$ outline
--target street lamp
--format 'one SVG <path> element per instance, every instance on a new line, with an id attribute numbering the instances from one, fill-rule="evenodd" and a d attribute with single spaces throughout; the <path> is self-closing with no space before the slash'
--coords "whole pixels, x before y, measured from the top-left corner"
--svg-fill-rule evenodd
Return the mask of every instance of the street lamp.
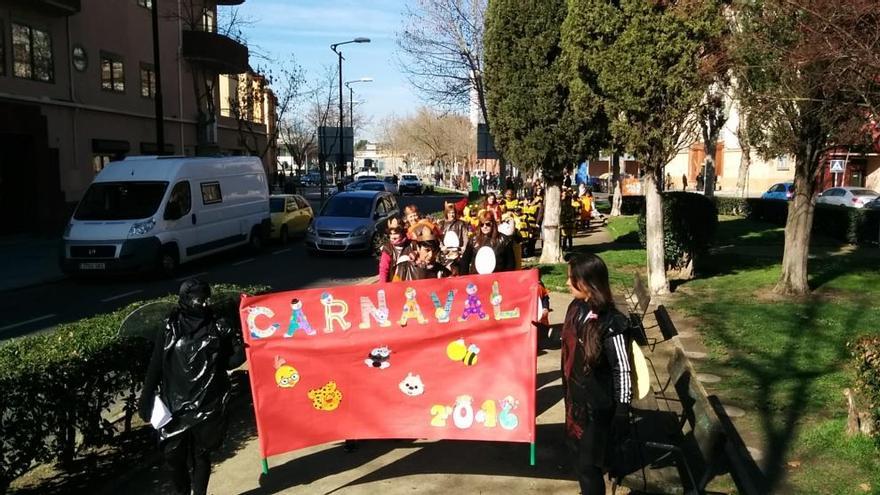
<path id="1" fill-rule="evenodd" d="M 342 130 L 343 124 L 343 92 L 342 88 L 343 82 L 342 63 L 344 59 L 342 52 L 337 50 L 339 46 L 352 43 L 369 43 L 371 40 L 365 37 L 357 37 L 355 39 L 330 45 L 331 50 L 338 55 L 338 70 L 339 92 L 339 125 L 337 135 L 337 141 L 339 145 L 337 167 L 339 167 L 343 162 Z M 322 199 L 323 201 L 325 183 L 323 170 L 322 166 Z"/>
<path id="2" fill-rule="evenodd" d="M 353 106 L 354 102 L 353 97 L 353 90 L 351 87 L 352 84 L 359 83 L 366 83 L 373 82 L 373 78 L 367 77 L 362 77 L 362 78 L 355 80 L 345 82 L 345 86 L 349 89 L 350 93 L 350 124 L 352 128 L 354 127 L 353 122 Z"/>

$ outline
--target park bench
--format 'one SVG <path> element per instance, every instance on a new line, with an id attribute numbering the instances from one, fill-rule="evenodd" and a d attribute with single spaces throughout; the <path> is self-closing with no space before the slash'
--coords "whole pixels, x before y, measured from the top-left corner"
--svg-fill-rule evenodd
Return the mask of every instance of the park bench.
<path id="1" fill-rule="evenodd" d="M 764 477 L 749 453 L 717 397 L 708 395 L 702 384 L 698 381 L 696 372 L 681 346 L 676 346 L 672 359 L 668 362 L 669 383 L 673 385 L 681 410 L 676 443 L 645 442 L 646 447 L 663 451 L 676 457 L 680 464 L 681 478 L 687 493 L 704 494 L 708 483 L 715 477 L 726 473 L 730 474 L 740 493 L 747 495 L 768 493 L 764 485 Z"/>

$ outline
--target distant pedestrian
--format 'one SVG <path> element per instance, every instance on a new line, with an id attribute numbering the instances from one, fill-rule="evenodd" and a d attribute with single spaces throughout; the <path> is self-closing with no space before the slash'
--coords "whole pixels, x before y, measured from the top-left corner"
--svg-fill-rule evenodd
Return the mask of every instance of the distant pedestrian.
<path id="1" fill-rule="evenodd" d="M 230 382 L 226 371 L 238 368 L 245 361 L 244 348 L 240 334 L 213 313 L 209 305 L 211 289 L 204 281 L 192 279 L 183 282 L 180 288 L 178 304 L 167 317 L 164 327 L 157 334 L 138 407 L 140 418 L 150 421 L 157 396 L 170 414 L 171 419 L 158 429 L 160 444 L 175 493 L 201 495 L 206 495 L 211 468 L 210 454 L 221 446 L 225 436 L 227 420 L 226 410 L 230 392 Z"/>
<path id="2" fill-rule="evenodd" d="M 686 174 L 683 174 L 682 177 L 682 191 L 687 191 L 688 181 Z"/>
<path id="3" fill-rule="evenodd" d="M 703 189 L 704 184 L 704 180 L 702 172 L 697 175 L 696 180 L 696 190 L 699 191 Z"/>
<path id="4" fill-rule="evenodd" d="M 673 186 L 672 178 L 671 174 L 667 172 L 665 178 L 664 190 L 671 190 Z"/>
<path id="5" fill-rule="evenodd" d="M 614 469 L 618 462 L 613 453 L 626 437 L 630 423 L 630 404 L 632 396 L 631 341 L 628 318 L 616 309 L 611 293 L 607 266 L 598 256 L 586 253 L 573 256 L 569 261 L 567 285 L 573 298 L 566 313 L 562 332 L 561 363 L 565 412 L 566 443 L 570 450 L 582 494 L 604 494 L 606 490 L 603 474 Z"/>

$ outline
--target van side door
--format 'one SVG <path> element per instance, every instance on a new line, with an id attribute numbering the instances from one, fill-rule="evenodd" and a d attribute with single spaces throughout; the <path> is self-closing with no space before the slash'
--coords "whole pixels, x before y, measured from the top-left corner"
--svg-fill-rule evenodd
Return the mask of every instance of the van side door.
<path id="1" fill-rule="evenodd" d="M 174 184 L 164 209 L 163 218 L 165 222 L 165 230 L 168 234 L 168 238 L 160 239 L 163 244 L 169 242 L 176 242 L 179 249 L 181 263 L 189 257 L 188 250 L 194 245 L 198 243 L 197 229 L 194 225 L 194 214 L 192 210 L 192 194 L 190 182 L 185 179 Z"/>

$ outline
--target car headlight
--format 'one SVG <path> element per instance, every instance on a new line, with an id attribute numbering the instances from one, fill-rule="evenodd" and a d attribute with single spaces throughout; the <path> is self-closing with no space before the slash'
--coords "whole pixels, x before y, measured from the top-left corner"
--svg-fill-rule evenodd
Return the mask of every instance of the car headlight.
<path id="1" fill-rule="evenodd" d="M 151 231 L 154 227 L 156 223 L 154 219 L 150 219 L 142 222 L 137 222 L 132 225 L 129 232 L 128 236 L 137 236 L 144 235 Z"/>
<path id="2" fill-rule="evenodd" d="M 351 237 L 357 237 L 366 235 L 368 231 L 368 227 L 366 226 L 356 228 L 351 234 Z"/>

